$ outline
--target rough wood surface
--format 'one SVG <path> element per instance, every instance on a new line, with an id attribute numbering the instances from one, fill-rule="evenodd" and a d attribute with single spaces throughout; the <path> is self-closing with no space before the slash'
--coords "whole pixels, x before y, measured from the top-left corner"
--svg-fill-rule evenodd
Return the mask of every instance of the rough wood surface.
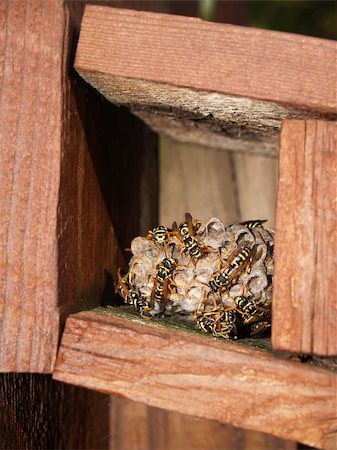
<path id="1" fill-rule="evenodd" d="M 74 310 L 85 309 L 108 302 L 114 290 L 113 280 L 118 267 L 125 267 L 125 254 L 120 250 L 129 246 L 131 238 L 153 226 L 157 221 L 157 157 L 156 138 L 142 122 L 124 109 L 118 108 L 107 101 L 93 88 L 89 86 L 72 70 L 69 75 L 65 73 L 64 90 L 63 152 L 62 156 L 58 216 L 58 253 L 59 287 L 60 310 L 62 318 Z M 79 25 L 85 4 L 81 2 L 68 2 L 69 29 L 75 34 L 69 45 L 69 64 L 71 67 L 79 31 Z M 146 2 L 124 2 L 127 7 L 147 7 Z"/>
<path id="2" fill-rule="evenodd" d="M 110 450 L 147 450 L 151 449 L 166 450 L 275 450 L 297 450 L 296 442 L 284 440 L 264 433 L 249 430 L 245 430 L 211 420 L 202 419 L 188 415 L 149 406 L 145 404 L 114 396 L 111 396 L 110 431 Z"/>
<path id="3" fill-rule="evenodd" d="M 323 355 L 337 355 L 337 308 L 336 301 L 337 285 L 336 281 L 337 265 L 337 205 L 336 201 L 337 183 L 337 122 L 309 121 L 286 121 L 283 126 L 281 135 L 280 170 L 277 203 L 275 254 L 275 265 L 272 338 L 274 348 L 304 353 Z"/>
<path id="4" fill-rule="evenodd" d="M 332 41 L 257 29 L 205 22 L 195 18 L 138 12 L 94 6 L 88 6 L 85 13 L 74 66 L 82 76 L 105 95 L 110 101 L 126 105 L 157 131 L 164 131 L 172 137 L 205 145 L 228 149 L 276 154 L 281 120 L 286 118 L 336 115 L 336 43 Z"/>
<path id="5" fill-rule="evenodd" d="M 30 374 L 0 374 L 0 450 L 6 450 L 13 449 L 17 450 L 38 449 L 109 449 L 109 396 L 85 389 L 67 385 L 52 380 L 50 375 Z"/>
<path id="6" fill-rule="evenodd" d="M 61 2 L 53 1 L 40 3 L 26 2 L 0 2 L 0 50 L 2 61 L 0 76 L 0 118 L 1 210 L 0 214 L 1 244 L 0 320 L 0 370 L 5 371 L 51 371 L 56 352 L 59 329 L 59 316 L 57 308 L 57 212 L 60 166 L 62 97 L 60 68 L 63 62 L 64 16 Z"/>
<path id="7" fill-rule="evenodd" d="M 160 223 L 170 227 L 173 221 L 182 222 L 185 216 L 185 212 L 191 212 L 194 217 L 204 221 L 211 217 L 218 216 L 227 226 L 241 218 L 236 195 L 236 182 L 232 164 L 232 154 L 225 151 L 179 142 L 163 136 L 161 140 L 160 153 Z"/>
<path id="8" fill-rule="evenodd" d="M 136 318 L 129 320 L 115 316 L 108 312 L 82 312 L 68 318 L 59 353 L 54 375 L 55 379 L 109 393 L 114 393 L 156 406 L 255 430 L 267 432 L 283 438 L 295 440 L 314 446 L 323 447 L 325 436 L 334 431 L 337 425 L 336 410 L 336 390 L 337 374 L 336 370 L 318 368 L 312 365 L 279 357 L 269 351 L 238 343 L 222 341 L 154 323 L 143 322 Z"/>
<path id="9" fill-rule="evenodd" d="M 20 2 L 1 2 L 0 7 L 0 53 L 3 60 L 0 75 L 0 135 L 2 176 L 0 182 L 2 197 L 0 219 L 1 238 L 0 325 L 0 371 L 51 372 L 54 364 L 60 327 L 68 313 L 102 303 L 113 291 L 112 272 L 125 261 L 119 246 L 127 246 L 133 236 L 157 223 L 156 139 L 143 123 L 128 112 L 112 105 L 71 70 L 80 24 L 85 2 L 65 2 L 54 0 L 37 2 L 28 0 Z M 134 128 L 132 134 L 126 131 L 130 127 Z M 140 2 L 131 2 L 135 8 Z"/>
<path id="10" fill-rule="evenodd" d="M 276 202 L 276 198 L 278 159 L 268 157 L 264 155 L 255 155 L 247 153 L 237 153 L 232 155 L 233 163 L 233 170 L 238 209 L 240 214 L 239 217 L 240 221 L 250 220 L 254 218 L 268 219 L 265 225 L 268 228 L 273 229 L 274 225 Z"/>

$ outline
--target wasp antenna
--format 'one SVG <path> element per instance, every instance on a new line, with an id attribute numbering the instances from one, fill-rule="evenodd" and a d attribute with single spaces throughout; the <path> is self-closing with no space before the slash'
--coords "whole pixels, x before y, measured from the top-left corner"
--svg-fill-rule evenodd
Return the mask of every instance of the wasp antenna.
<path id="1" fill-rule="evenodd" d="M 190 213 L 186 212 L 185 215 L 185 220 L 187 221 L 191 221 L 192 223 L 193 219 Z"/>

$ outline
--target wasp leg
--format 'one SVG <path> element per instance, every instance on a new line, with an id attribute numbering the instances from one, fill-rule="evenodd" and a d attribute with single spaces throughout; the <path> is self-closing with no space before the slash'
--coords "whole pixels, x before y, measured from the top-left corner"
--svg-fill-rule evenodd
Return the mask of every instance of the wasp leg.
<path id="1" fill-rule="evenodd" d="M 141 317 L 145 318 L 145 319 L 149 320 L 153 318 L 152 314 L 150 312 L 154 309 L 149 306 L 145 306 L 140 309 L 140 313 Z"/>
<path id="2" fill-rule="evenodd" d="M 253 336 L 255 336 L 259 335 L 268 330 L 271 328 L 271 323 L 268 321 L 260 321 L 262 322 L 257 322 L 252 324 L 251 329 L 250 335 Z"/>

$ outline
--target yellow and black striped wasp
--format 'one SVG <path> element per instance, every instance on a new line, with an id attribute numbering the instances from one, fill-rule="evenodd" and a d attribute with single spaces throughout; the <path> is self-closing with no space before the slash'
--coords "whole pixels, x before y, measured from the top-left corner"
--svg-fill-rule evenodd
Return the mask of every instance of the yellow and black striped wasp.
<path id="1" fill-rule="evenodd" d="M 151 312 L 153 308 L 147 300 L 145 296 L 141 294 L 137 288 L 132 284 L 131 273 L 129 272 L 124 276 L 121 275 L 120 267 L 117 272 L 118 279 L 116 284 L 115 291 L 117 293 L 121 296 L 125 304 L 135 307 L 142 317 L 152 318 Z"/>
<path id="2" fill-rule="evenodd" d="M 201 331 L 212 334 L 215 337 L 221 337 L 227 339 L 236 339 L 238 335 L 238 320 L 237 311 L 232 308 L 225 308 L 224 306 L 215 304 L 212 309 L 205 309 L 205 305 L 203 301 L 201 301 L 198 306 L 198 307 L 194 313 L 194 317 L 196 321 L 196 328 Z"/>
<path id="3" fill-rule="evenodd" d="M 185 212 L 185 222 L 182 222 L 178 227 L 176 221 L 172 225 L 173 232 L 182 242 L 184 247 L 187 251 L 192 261 L 195 263 L 206 253 L 214 251 L 208 247 L 197 239 L 196 236 L 201 225 L 201 223 L 197 221 L 193 221 L 191 214 Z"/>
<path id="4" fill-rule="evenodd" d="M 211 279 L 208 284 L 213 291 L 214 292 L 222 291 L 229 288 L 232 284 L 242 272 L 249 264 L 252 260 L 256 254 L 257 247 L 255 244 L 251 249 L 246 241 L 239 245 L 237 249 L 234 253 L 230 258 L 225 269 L 221 269 L 213 275 Z"/>
<path id="5" fill-rule="evenodd" d="M 270 318 L 271 312 L 271 301 L 269 304 L 265 304 L 262 293 L 257 299 L 244 297 L 236 297 L 234 300 L 237 310 L 241 316 L 244 325 L 249 324 Z"/>
<path id="6" fill-rule="evenodd" d="M 163 310 L 165 306 L 168 299 L 169 292 L 174 285 L 172 278 L 173 273 L 177 266 L 176 261 L 172 258 L 165 257 L 156 267 L 156 273 L 153 288 L 151 294 L 151 304 L 154 304 L 156 302 L 160 305 L 160 309 Z"/>
<path id="7" fill-rule="evenodd" d="M 173 230 L 164 226 L 159 225 L 161 226 L 156 227 L 151 230 L 149 230 L 148 235 L 145 237 L 149 240 L 153 240 L 157 246 L 161 247 L 165 247 L 166 244 Z"/>
<path id="8" fill-rule="evenodd" d="M 271 326 L 271 316 L 267 317 L 266 316 L 266 320 L 255 322 L 251 324 L 250 333 L 251 336 L 255 336 L 255 337 L 270 330 Z"/>
<path id="9" fill-rule="evenodd" d="M 254 220 L 251 220 L 238 223 L 240 224 L 238 225 L 242 225 L 250 229 L 253 229 L 258 227 L 262 227 L 263 225 L 263 223 L 267 222 L 267 219 L 264 220 L 258 219 Z"/>

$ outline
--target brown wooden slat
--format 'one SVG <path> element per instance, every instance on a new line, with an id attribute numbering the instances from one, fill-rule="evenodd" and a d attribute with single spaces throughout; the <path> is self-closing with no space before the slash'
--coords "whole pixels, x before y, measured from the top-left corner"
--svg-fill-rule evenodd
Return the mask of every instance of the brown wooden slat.
<path id="1" fill-rule="evenodd" d="M 202 419 L 188 415 L 149 406 L 145 404 L 114 396 L 111 396 L 110 431 L 110 450 L 147 450 L 151 449 L 170 450 L 249 450 L 297 450 L 297 444 L 292 441 L 286 441 L 271 435 L 250 430 L 245 430 L 211 420 Z"/>
<path id="2" fill-rule="evenodd" d="M 337 286 L 336 282 L 337 264 L 337 205 L 336 201 L 337 183 L 337 122 L 309 121 L 286 121 L 283 125 L 281 136 L 280 163 L 276 221 L 275 264 L 272 341 L 275 349 L 322 355 L 337 355 L 337 317 L 336 300 Z"/>
<path id="3" fill-rule="evenodd" d="M 163 136 L 161 140 L 160 157 L 160 223 L 169 227 L 175 220 L 179 223 L 185 218 L 185 212 L 190 211 L 194 217 L 204 220 L 216 216 L 220 218 L 228 225 L 240 219 L 240 215 L 236 195 L 231 164 L 232 153 L 175 141 Z"/>
<path id="4" fill-rule="evenodd" d="M 37 2 L 28 0 L 20 2 L 2 2 L 0 6 L 0 51 L 4 61 L 0 75 L 0 136 L 2 177 L 0 181 L 1 196 L 1 230 L 0 333 L 0 371 L 51 372 L 55 359 L 60 329 L 68 313 L 90 306 L 98 305 L 107 287 L 112 288 L 112 272 L 125 261 L 118 244 L 130 243 L 130 238 L 156 223 L 156 140 L 140 120 L 104 101 L 96 90 L 89 87 L 74 71 L 70 70 L 85 2 L 65 2 L 54 0 Z M 129 208 L 128 222 L 124 221 L 125 205 Z M 123 195 L 119 195 L 115 185 L 118 180 Z M 124 133 L 129 127 L 133 127 L 134 133 Z M 138 157 L 130 158 L 136 149 Z M 136 8 L 140 2 L 132 2 Z"/>
<path id="5" fill-rule="evenodd" d="M 74 66 L 84 78 L 106 96 L 110 101 L 125 104 L 157 131 L 164 132 L 175 138 L 218 148 L 276 154 L 278 149 L 278 138 L 281 119 L 314 116 L 335 117 L 337 112 L 336 95 L 336 43 L 332 41 L 265 30 L 205 22 L 195 18 L 152 13 L 137 12 L 98 6 L 87 6 L 85 13 Z"/>
<path id="6" fill-rule="evenodd" d="M 266 228 L 270 229 L 274 228 L 275 205 L 277 182 L 277 170 L 278 162 L 277 158 L 271 158 L 264 155 L 257 155 L 245 153 L 232 153 L 234 178 L 236 184 L 235 189 L 237 193 L 238 203 L 237 203 L 240 213 L 240 220 L 245 221 L 254 218 L 260 218 L 267 219 Z"/>
<path id="7" fill-rule="evenodd" d="M 267 432 L 283 438 L 295 440 L 314 446 L 322 447 L 326 435 L 336 429 L 336 392 L 337 372 L 330 369 L 324 369 L 278 357 L 267 351 L 237 343 L 221 341 L 192 333 L 168 328 L 153 322 L 145 323 L 136 318 L 129 320 L 115 316 L 107 312 L 82 312 L 68 318 L 54 374 L 55 379 L 109 393 L 114 393 L 156 406 L 255 430 Z"/>
<path id="8" fill-rule="evenodd" d="M 206 22 L 196 18 L 174 16 L 147 12 L 140 12 L 88 5 L 83 19 L 81 34 L 75 63 L 77 69 L 97 71 L 117 76 L 151 81 L 202 90 L 278 102 L 325 111 L 336 112 L 336 75 L 335 68 L 337 43 L 327 40 L 272 31 Z"/>
<path id="9" fill-rule="evenodd" d="M 0 450 L 16 449 L 14 450 L 34 449 L 97 449 L 101 450 L 109 448 L 109 396 L 85 389 L 56 382 L 52 379 L 50 375 L 6 373 L 0 375 Z"/>
<path id="10" fill-rule="evenodd" d="M 53 1 L 40 3 L 31 2 L 2 2 L 0 6 L 3 24 L 0 28 L 1 53 L 3 58 L 0 85 L 1 168 L 2 172 L 1 185 L 1 274 L 0 315 L 0 366 L 2 371 L 13 371 L 17 370 L 47 372 L 51 370 L 55 356 L 59 330 L 57 304 L 57 240 L 56 231 L 58 194 L 60 170 L 61 128 L 62 99 L 60 67 L 63 61 L 64 17 L 61 2 Z"/>

